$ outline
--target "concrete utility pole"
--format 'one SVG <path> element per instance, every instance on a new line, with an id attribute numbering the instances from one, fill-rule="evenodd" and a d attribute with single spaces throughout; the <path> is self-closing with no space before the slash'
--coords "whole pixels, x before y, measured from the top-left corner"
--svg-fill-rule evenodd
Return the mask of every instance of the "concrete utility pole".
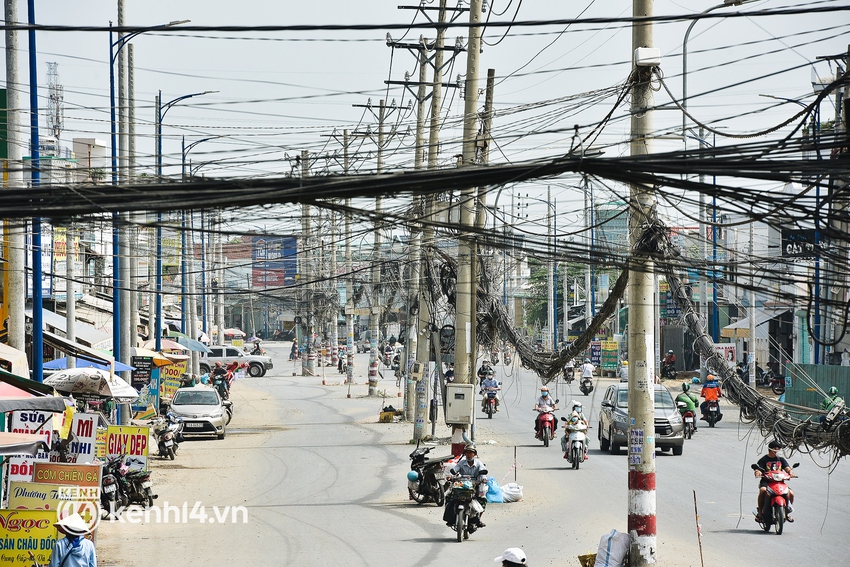
<path id="1" fill-rule="evenodd" d="M 306 316 L 304 338 L 306 342 L 307 349 L 302 359 L 302 376 L 315 376 L 315 354 L 313 340 L 313 314 L 312 309 L 314 285 L 314 267 L 312 263 L 313 248 L 311 222 L 311 208 L 309 204 L 302 204 L 302 237 L 303 241 L 302 252 L 303 261 L 302 266 L 302 297 L 308 298 L 301 303 L 305 307 L 303 316 Z M 302 178 L 310 177 L 309 152 L 303 149 L 300 156 L 301 162 L 301 172 Z"/>
<path id="2" fill-rule="evenodd" d="M 371 326 L 370 349 L 370 362 L 368 374 L 368 396 L 377 396 L 378 374 L 378 339 L 380 327 L 381 302 L 376 291 L 381 278 L 381 248 L 382 238 L 381 231 L 382 197 L 376 197 L 375 204 L 375 214 L 374 251 L 372 273 L 372 297 L 370 302 L 371 310 L 370 318 Z M 382 173 L 383 169 L 384 128 L 385 112 L 385 101 L 380 99 L 378 115 L 377 169 L 378 174 Z"/>
<path id="3" fill-rule="evenodd" d="M 216 247 L 218 286 L 216 292 L 217 325 L 218 329 L 217 344 L 222 347 L 225 343 L 224 333 L 225 327 L 224 300 L 224 290 L 226 283 L 226 273 L 225 258 L 223 253 L 222 212 L 218 209 L 218 220 L 217 224 L 218 230 L 216 235 L 217 243 Z"/>
<path id="4" fill-rule="evenodd" d="M 757 342 L 756 337 L 756 302 L 755 285 L 754 240 L 754 221 L 749 223 L 749 254 L 750 288 L 748 297 L 749 307 L 749 328 L 748 351 L 749 365 L 748 369 L 750 385 L 755 387 L 756 381 L 757 350 L 756 346 Z"/>
<path id="5" fill-rule="evenodd" d="M 347 278 L 346 279 L 346 305 L 347 345 L 346 359 L 347 364 L 346 377 L 346 383 L 353 384 L 354 360 L 354 313 L 355 305 L 353 299 L 353 291 L 354 279 L 352 258 L 351 233 L 351 222 L 352 218 L 351 207 L 351 198 L 346 198 L 345 203 L 346 207 L 345 220 L 345 257 Z M 345 175 L 349 173 L 350 166 L 349 143 L 349 132 L 346 128 L 343 133 L 343 152 L 344 160 L 343 165 Z"/>
<path id="6" fill-rule="evenodd" d="M 74 282 L 75 278 L 74 261 L 74 240 L 75 230 L 73 221 L 68 223 L 65 231 L 66 243 L 66 314 L 66 337 L 68 341 L 74 343 L 76 342 L 75 326 L 75 286 Z M 66 353 L 67 369 L 75 368 L 75 357 L 70 353 Z"/>
<path id="7" fill-rule="evenodd" d="M 555 350 L 554 340 L 556 320 L 556 316 L 554 298 L 554 272 L 553 243 L 553 229 L 552 231 L 553 212 L 551 206 L 551 186 L 547 186 L 547 251 L 548 255 L 547 266 L 547 341 L 549 350 Z"/>
<path id="8" fill-rule="evenodd" d="M 114 350 L 115 359 L 128 365 L 130 361 L 130 348 L 136 344 L 131 342 L 131 328 L 130 295 L 129 288 L 131 287 L 130 270 L 131 247 L 130 242 L 130 212 L 124 212 L 119 214 L 119 258 L 115 259 L 119 262 L 120 286 L 118 293 L 120 308 L 118 315 L 120 330 L 119 348 Z M 118 100 L 119 182 L 122 186 L 127 184 L 129 179 L 129 145 L 127 103 L 127 50 L 119 49 L 117 57 L 118 77 Z M 122 28 L 125 24 L 125 0 L 118 0 L 118 26 Z M 129 411 L 121 410 L 121 424 L 129 424 Z M 129 383 L 131 379 L 130 371 L 120 373 L 121 377 Z M 125 34 L 118 33 L 118 42 Z"/>
<path id="9" fill-rule="evenodd" d="M 140 298 L 138 273 L 140 256 L 137 247 L 132 250 L 129 262 L 128 282 L 129 312 L 130 342 L 128 347 L 127 358 L 131 360 L 132 348 L 136 346 L 140 321 L 139 310 Z M 128 119 L 128 178 L 132 183 L 136 178 L 136 150 L 135 127 L 135 95 L 134 72 L 134 46 L 131 42 L 127 47 L 128 51 L 127 56 L 128 77 L 127 81 Z M 140 234 L 139 223 L 144 221 L 144 213 L 130 213 L 131 224 L 129 226 L 129 242 L 140 243 Z"/>
<path id="10" fill-rule="evenodd" d="M 475 347 L 472 343 L 472 329 L 475 315 L 472 311 L 472 298 L 476 288 L 476 281 L 471 269 L 474 244 L 469 235 L 473 226 L 476 192 L 475 188 L 471 187 L 461 191 L 460 206 L 460 236 L 458 242 L 458 262 L 455 336 L 455 382 L 462 384 L 472 383 Z M 478 64 L 481 47 L 481 28 L 476 26 L 481 23 L 482 0 L 470 0 L 469 22 L 476 27 L 470 27 L 467 51 L 467 66 L 464 93 L 464 116 L 462 166 L 473 165 L 476 152 L 478 88 Z M 452 454 L 461 454 L 464 446 L 464 429 L 454 425 L 452 439 Z"/>
<path id="11" fill-rule="evenodd" d="M 630 273 L 628 291 L 629 307 L 629 392 L 628 487 L 629 491 L 628 516 L 628 529 L 630 537 L 630 566 L 640 567 L 657 563 L 656 520 L 656 491 L 654 404 L 655 352 L 654 322 L 653 318 L 654 264 L 648 255 L 637 248 L 645 223 L 654 212 L 655 197 L 651 187 L 640 185 L 631 185 L 629 226 L 630 244 L 633 254 L 629 263 Z M 637 49 L 653 47 L 653 25 L 651 21 L 633 22 L 632 33 L 632 91 L 630 152 L 632 156 L 651 154 L 653 92 L 651 82 L 654 66 L 640 64 Z M 633 0 L 633 16 L 637 18 L 652 17 L 653 0 Z"/>
<path id="12" fill-rule="evenodd" d="M 23 148 L 25 144 L 22 104 L 21 83 L 19 75 L 19 58 L 18 31 L 7 28 L 5 32 L 7 105 L 7 187 L 18 189 L 24 187 L 23 163 Z M 7 220 L 6 226 L 8 243 L 8 287 L 6 295 L 9 316 L 8 337 L 9 346 L 25 352 L 26 348 L 25 302 L 26 298 L 25 241 L 26 224 L 24 220 Z M 17 0 L 5 0 L 5 20 L 8 25 L 18 24 L 17 9 Z"/>

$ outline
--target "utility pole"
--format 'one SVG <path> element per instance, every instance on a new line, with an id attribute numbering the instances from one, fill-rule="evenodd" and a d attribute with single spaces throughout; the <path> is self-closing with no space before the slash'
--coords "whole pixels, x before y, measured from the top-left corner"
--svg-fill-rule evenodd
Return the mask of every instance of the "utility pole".
<path id="1" fill-rule="evenodd" d="M 552 229 L 553 213 L 551 209 L 551 186 L 547 185 L 547 253 L 548 258 L 547 263 L 547 334 L 548 350 L 554 350 L 554 332 L 556 323 L 555 318 L 554 291 L 554 269 L 553 246 L 553 233 Z"/>
<path id="2" fill-rule="evenodd" d="M 473 226 L 476 191 L 474 186 L 461 190 L 460 205 L 460 236 L 458 240 L 458 262 L 455 336 L 455 382 L 462 384 L 472 383 L 473 362 L 469 357 L 475 353 L 475 345 L 471 344 L 473 323 L 472 298 L 476 288 L 475 277 L 471 270 L 474 244 L 469 235 Z M 481 28 L 482 0 L 470 0 L 469 32 L 466 75 L 464 93 L 464 116 L 462 166 L 468 166 L 473 164 L 476 152 L 478 87 L 478 64 L 481 47 Z M 465 433 L 462 426 L 454 425 L 452 437 L 452 453 L 458 455 L 462 453 Z"/>
<path id="3" fill-rule="evenodd" d="M 76 342 L 75 295 L 74 237 L 75 231 L 73 220 L 71 220 L 66 227 L 65 233 L 66 245 L 65 255 L 66 259 L 66 337 L 68 341 L 74 343 Z M 67 353 L 66 359 L 68 369 L 75 367 L 75 358 L 71 353 Z"/>
<path id="4" fill-rule="evenodd" d="M 748 351 L 749 365 L 748 369 L 750 384 L 755 388 L 756 382 L 756 367 L 757 363 L 756 334 L 756 304 L 755 284 L 754 229 L 754 221 L 749 223 L 749 250 L 750 288 L 748 297 L 749 307 L 749 328 Z"/>
<path id="5" fill-rule="evenodd" d="M 134 69 L 134 46 L 131 42 L 127 47 L 128 51 L 127 56 L 127 93 L 128 107 L 127 111 L 128 125 L 128 178 L 131 182 L 136 180 L 135 98 Z M 138 248 L 134 248 L 129 260 L 128 285 L 129 308 L 128 312 L 130 332 L 130 342 L 128 346 L 127 357 L 129 362 L 132 354 L 132 348 L 136 346 L 138 337 L 138 329 L 140 325 L 139 306 L 139 257 Z M 129 232 L 129 242 L 138 243 L 140 239 L 139 219 L 144 223 L 144 213 L 130 213 L 131 222 L 128 228 Z"/>
<path id="6" fill-rule="evenodd" d="M 311 205 L 304 203 L 302 207 L 302 237 L 303 241 L 302 252 L 302 268 L 301 277 L 302 296 L 307 298 L 301 303 L 304 307 L 304 316 L 306 317 L 304 338 L 307 348 L 305 356 L 302 356 L 302 376 L 315 376 L 315 354 L 313 340 L 313 314 L 312 310 L 314 283 L 312 260 L 313 250 L 311 220 Z M 300 157 L 302 179 L 310 176 L 309 161 L 309 154 L 307 150 L 302 150 Z"/>
<path id="7" fill-rule="evenodd" d="M 7 102 L 7 169 L 8 175 L 7 188 L 19 189 L 24 187 L 23 162 L 23 147 L 25 146 L 22 104 L 22 82 L 19 75 L 19 56 L 18 31 L 9 28 L 18 22 L 17 9 L 17 0 L 5 0 L 5 19 L 7 26 L 5 33 L 5 47 Z M 26 224 L 23 219 L 5 221 L 9 246 L 7 261 L 8 287 L 5 300 L 8 304 L 9 325 L 8 330 L 8 345 L 25 353 L 26 346 L 25 302 L 26 298 L 25 240 Z"/>
<path id="8" fill-rule="evenodd" d="M 354 360 L 354 313 L 355 305 L 353 299 L 353 289 L 354 279 L 352 258 L 351 233 L 351 222 L 352 218 L 350 197 L 345 199 L 346 210 L 345 219 L 345 257 L 347 278 L 346 279 L 346 304 L 347 346 L 346 355 L 347 361 L 346 384 L 353 384 Z M 346 128 L 343 133 L 343 153 L 344 159 L 343 164 L 345 176 L 349 173 L 350 164 L 349 147 L 349 132 Z"/>
<path id="9" fill-rule="evenodd" d="M 656 491 L 654 401 L 655 358 L 654 305 L 654 264 L 649 255 L 638 247 L 644 227 L 654 213 L 655 199 L 652 187 L 635 184 L 631 186 L 629 227 L 631 256 L 629 264 L 630 272 L 628 290 L 629 308 L 629 378 L 628 413 L 629 421 L 628 490 L 628 531 L 630 535 L 630 566 L 635 567 L 654 565 L 657 561 L 656 518 Z M 650 19 L 632 23 L 632 88 L 630 152 L 632 156 L 651 154 L 653 104 L 652 75 L 655 67 L 642 59 L 644 50 L 653 48 L 653 25 Z M 653 14 L 653 0 L 633 0 L 633 17 L 638 18 L 650 18 Z"/>
<path id="10" fill-rule="evenodd" d="M 115 359 L 128 365 L 130 361 L 130 348 L 136 343 L 131 343 L 131 328 L 132 322 L 130 310 L 130 258 L 131 254 L 130 239 L 130 223 L 131 215 L 128 211 L 118 215 L 119 257 L 114 260 L 120 265 L 117 295 L 121 308 L 113 313 L 119 321 L 120 333 L 118 348 L 114 350 Z M 127 185 L 129 169 L 127 98 L 127 51 L 120 49 L 118 53 L 118 85 L 119 181 L 121 185 Z M 125 24 L 125 0 L 118 0 L 118 26 L 122 28 Z M 124 405 L 120 412 L 122 425 L 129 424 L 129 405 Z M 126 382 L 130 382 L 130 371 L 119 373 Z M 124 34 L 119 33 L 118 36 L 119 42 Z"/>
<path id="11" fill-rule="evenodd" d="M 225 258 L 223 252 L 222 213 L 220 208 L 217 212 L 218 216 L 216 242 L 218 285 L 216 292 L 217 325 L 218 329 L 217 344 L 222 347 L 225 341 L 224 336 L 225 325 L 224 302 L 224 290 L 226 283 L 226 275 Z"/>

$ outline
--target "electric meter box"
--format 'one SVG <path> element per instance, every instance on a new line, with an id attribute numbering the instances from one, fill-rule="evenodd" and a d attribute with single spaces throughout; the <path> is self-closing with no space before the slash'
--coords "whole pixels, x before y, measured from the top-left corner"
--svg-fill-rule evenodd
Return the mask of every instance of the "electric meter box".
<path id="1" fill-rule="evenodd" d="M 453 384 L 447 385 L 446 392 L 446 407 L 445 411 L 447 424 L 468 425 L 472 423 L 475 399 L 475 384 Z"/>
<path id="2" fill-rule="evenodd" d="M 417 361 L 413 363 L 410 376 L 412 381 L 418 382 L 422 379 L 423 373 L 423 364 Z"/>

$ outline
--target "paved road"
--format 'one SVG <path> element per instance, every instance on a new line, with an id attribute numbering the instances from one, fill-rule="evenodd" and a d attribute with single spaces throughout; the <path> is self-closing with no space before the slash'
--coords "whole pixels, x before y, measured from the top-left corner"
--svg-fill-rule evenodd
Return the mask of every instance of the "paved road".
<path id="1" fill-rule="evenodd" d="M 576 555 L 594 551 L 601 535 L 615 528 L 625 531 L 627 502 L 626 457 L 601 453 L 593 440 L 590 460 L 578 471 L 569 470 L 556 444 L 544 449 L 531 432 L 537 384 L 529 373 L 496 368 L 503 385 L 503 410 L 492 420 L 478 420 L 475 433 L 481 456 L 498 482 L 512 481 L 515 473 L 526 494 L 522 503 L 489 506 L 484 519 L 489 526 L 459 545 L 433 505 L 419 506 L 407 499 L 406 481 L 412 424 L 376 424 L 382 400 L 366 397 L 367 387 L 361 374 L 368 355 L 357 355 L 358 382 L 347 399 L 341 376 L 327 369 L 325 380 L 292 376 L 293 364 L 286 361 L 288 345 L 266 344 L 277 367 L 264 378 L 249 378 L 234 388 L 236 415 L 225 441 L 199 440 L 185 443 L 175 462 L 156 462 L 154 475 L 160 503 L 208 506 L 245 506 L 248 523 L 189 522 L 184 525 L 158 523 L 135 525 L 114 523 L 102 526 L 98 548 L 102 565 L 134 566 L 183 563 L 322 566 L 336 564 L 356 567 L 389 564 L 411 566 L 489 564 L 507 546 L 525 547 L 532 565 L 578 565 Z M 766 554 L 774 553 L 785 564 L 811 564 L 816 555 L 818 565 L 846 565 L 845 527 L 850 519 L 847 503 L 850 475 L 844 464 L 830 477 L 808 457 L 793 457 L 803 463 L 793 484 L 798 500 L 794 522 L 783 536 L 761 533 L 751 516 L 757 486 L 748 465 L 758 458 L 756 433 L 735 422 L 734 408 L 726 408 L 726 418 L 716 429 L 701 428 L 680 458 L 658 452 L 658 537 L 660 565 L 699 566 L 692 489 L 697 491 L 706 565 L 764 565 Z M 560 384 L 554 391 L 563 406 L 575 397 L 589 405 L 594 438 L 600 398 L 608 381 L 603 380 L 588 398 Z M 391 396 L 396 392 L 394 379 L 387 372 L 379 387 Z M 437 436 L 447 437 L 450 431 L 438 425 Z M 516 450 L 518 468 L 512 468 Z"/>

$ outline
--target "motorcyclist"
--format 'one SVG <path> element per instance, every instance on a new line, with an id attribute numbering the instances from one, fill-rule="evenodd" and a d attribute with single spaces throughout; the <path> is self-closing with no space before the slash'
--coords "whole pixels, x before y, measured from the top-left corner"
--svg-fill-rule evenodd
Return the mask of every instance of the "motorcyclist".
<path id="1" fill-rule="evenodd" d="M 388 341 L 383 348 L 383 352 L 385 360 L 385 366 L 391 366 L 394 351 L 393 347 Z"/>
<path id="2" fill-rule="evenodd" d="M 595 372 L 595 366 L 591 362 L 590 358 L 585 358 L 584 362 L 580 368 L 582 380 L 587 379 L 591 379 L 592 381 L 594 370 Z"/>
<path id="3" fill-rule="evenodd" d="M 493 372 L 492 368 L 489 360 L 485 358 L 482 363 L 477 372 L 477 374 L 479 381 L 479 386 L 481 385 L 487 376 Z"/>
<path id="4" fill-rule="evenodd" d="M 668 365 L 674 365 L 676 360 L 676 356 L 672 350 L 668 350 L 664 358 L 663 363 L 665 366 Z"/>
<path id="5" fill-rule="evenodd" d="M 574 400 L 571 403 L 572 410 L 569 418 L 567 424 L 565 424 L 565 438 L 569 437 L 568 425 L 578 422 L 582 423 L 587 427 L 589 427 L 589 423 L 583 412 L 583 406 L 581 402 Z M 589 458 L 588 453 L 588 446 L 585 442 L 585 453 L 584 457 L 586 461 Z M 566 441 L 564 444 L 564 450 L 566 453 Z"/>
<path id="6" fill-rule="evenodd" d="M 700 405 L 700 409 L 703 416 L 699 419 L 706 420 L 706 415 L 708 403 L 712 401 L 719 401 L 719 399 L 722 395 L 721 388 L 714 375 L 709 374 L 707 377 L 707 382 L 702 388 L 700 396 L 706 399 Z M 717 421 L 722 420 L 722 414 L 718 410 Z"/>
<path id="7" fill-rule="evenodd" d="M 766 498 L 768 497 L 767 492 L 768 481 L 763 478 L 763 471 L 783 470 L 792 477 L 795 477 L 793 470 L 785 459 L 781 456 L 777 454 L 782 445 L 777 440 L 772 440 L 768 446 L 768 454 L 760 458 L 757 464 L 760 470 L 754 470 L 754 474 L 756 478 L 761 478 L 758 497 L 756 521 L 761 523 L 761 513 Z M 788 494 L 788 514 L 785 520 L 793 523 L 794 521 L 790 515 L 794 498 L 794 494 L 789 487 Z"/>
<path id="8" fill-rule="evenodd" d="M 491 370 L 491 373 L 487 375 L 481 384 L 481 393 L 483 394 L 482 403 L 482 411 L 484 411 L 488 397 L 486 394 L 487 390 L 493 389 L 498 390 L 500 385 L 493 375 Z M 496 410 L 498 413 L 500 403 L 498 391 L 495 398 Z"/>
<path id="9" fill-rule="evenodd" d="M 534 429 L 536 434 L 539 435 L 540 427 L 540 420 L 544 412 L 549 411 L 555 411 L 557 407 L 554 400 L 551 398 L 548 386 L 542 386 L 540 390 L 540 396 L 536 401 L 534 409 L 538 414 L 535 419 Z"/>
<path id="10" fill-rule="evenodd" d="M 449 472 L 449 476 L 459 476 L 471 478 L 477 487 L 482 482 L 486 483 L 488 472 L 485 465 L 477 458 L 478 454 L 475 444 L 469 443 L 464 448 L 463 456 Z M 443 519 L 449 527 L 454 527 L 456 519 L 455 512 L 455 502 L 449 497 L 446 501 Z M 478 528 L 487 527 L 481 520 L 483 512 L 475 518 L 475 525 L 471 526 L 471 532 Z M 486 498 L 475 495 L 477 500 L 483 508 L 486 508 Z"/>
<path id="11" fill-rule="evenodd" d="M 620 382 L 628 382 L 629 378 L 629 372 L 628 361 L 624 360 L 621 364 L 619 371 L 619 376 Z"/>
<path id="12" fill-rule="evenodd" d="M 572 358 L 566 362 L 564 369 L 564 378 L 570 383 L 574 378 L 575 364 L 575 360 Z"/>
<path id="13" fill-rule="evenodd" d="M 829 412 L 838 400 L 842 400 L 837 387 L 834 386 L 829 388 L 828 394 L 821 403 L 820 409 L 825 412 Z"/>
<path id="14" fill-rule="evenodd" d="M 261 346 L 260 341 L 256 341 L 254 344 L 254 348 L 253 349 L 250 353 L 252 355 L 260 355 L 264 354 L 264 351 Z"/>
<path id="15" fill-rule="evenodd" d="M 683 414 L 688 411 L 696 414 L 696 405 L 700 399 L 694 393 L 690 392 L 690 384 L 687 382 L 682 382 L 682 392 L 676 397 L 675 401 L 678 408 L 678 402 L 682 402 L 687 405 L 683 408 L 679 408 L 680 413 Z M 698 430 L 696 424 L 694 424 L 694 431 Z"/>

